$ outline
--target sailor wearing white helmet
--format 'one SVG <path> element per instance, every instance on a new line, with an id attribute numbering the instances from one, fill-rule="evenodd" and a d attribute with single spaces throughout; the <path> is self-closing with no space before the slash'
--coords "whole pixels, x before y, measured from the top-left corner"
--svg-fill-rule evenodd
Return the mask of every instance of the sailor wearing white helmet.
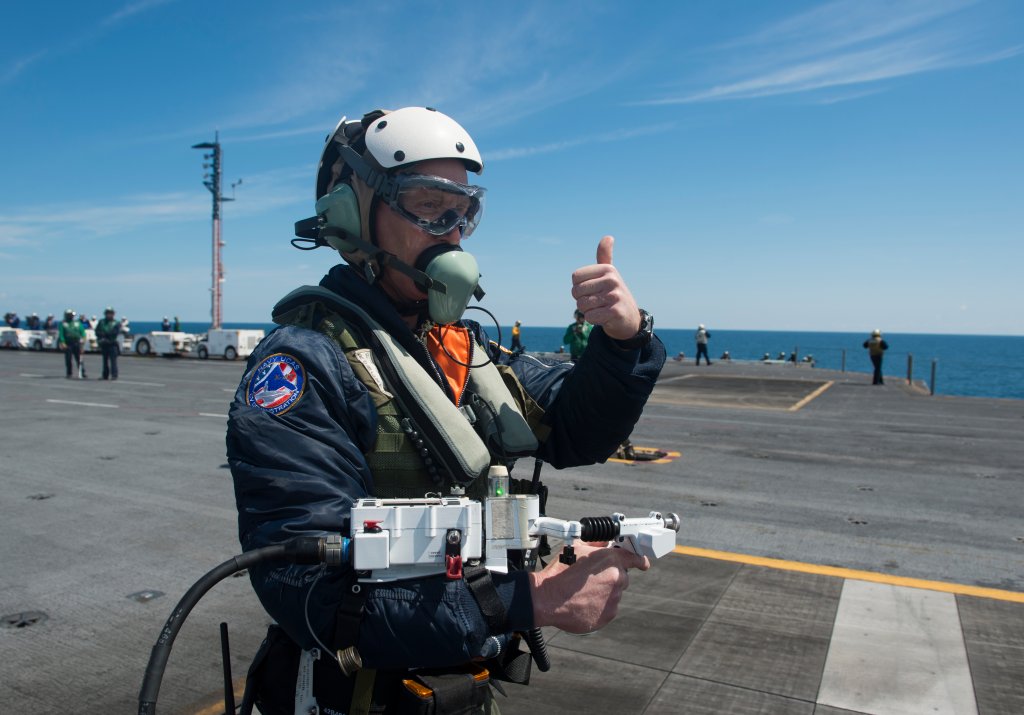
<path id="1" fill-rule="evenodd" d="M 327 138 L 316 176 L 316 216 L 296 223 L 296 248 L 333 247 L 344 258 L 315 286 L 300 287 L 278 302 L 272 317 L 279 326 L 253 352 L 229 413 L 227 443 L 239 514 L 240 541 L 247 552 L 300 535 L 348 534 L 352 503 L 365 497 L 418 498 L 428 493 L 486 498 L 488 469 L 510 467 L 519 458 L 538 458 L 559 468 L 604 461 L 631 434 L 665 359 L 664 349 L 612 261 L 612 237 L 600 239 L 596 261 L 572 273 L 572 298 L 594 328 L 586 351 L 579 363 L 546 363 L 499 347 L 476 322 L 462 317 L 472 299 L 482 299 L 480 267 L 462 245 L 476 233 L 483 215 L 485 188 L 469 182 L 469 173 L 480 174 L 485 164 L 471 135 L 451 118 L 430 108 L 410 107 L 393 111 L 375 110 L 356 120 L 342 119 Z M 251 582 L 275 624 L 249 674 L 246 698 L 267 715 L 294 712 L 300 702 L 323 712 L 372 707 L 395 713 L 411 669 L 442 668 L 447 672 L 478 673 L 483 661 L 493 677 L 515 680 L 523 657 L 514 634 L 549 625 L 578 634 L 599 629 L 613 619 L 631 568 L 648 568 L 647 560 L 624 550 L 581 547 L 571 568 L 556 561 L 540 571 L 514 569 L 504 574 L 452 561 L 447 574 L 360 585 L 350 566 L 320 572 L 317 567 L 273 564 L 251 568 Z M 459 712 L 490 712 L 489 688 L 460 690 Z M 360 671 L 347 656 L 344 676 L 330 653 L 359 654 Z M 460 413 L 460 407 L 479 416 L 472 425 Z"/>
<path id="2" fill-rule="evenodd" d="M 703 356 L 707 365 L 711 365 L 708 354 L 708 341 L 712 336 L 706 329 L 704 324 L 700 324 L 695 334 L 696 352 L 696 365 L 700 365 L 701 356 Z"/>
<path id="3" fill-rule="evenodd" d="M 873 384 L 878 385 L 884 384 L 884 380 L 882 372 L 882 368 L 884 352 L 889 348 L 888 344 L 882 337 L 882 333 L 878 328 L 872 331 L 870 338 L 863 342 L 863 347 L 869 351 L 869 355 L 873 368 Z"/>

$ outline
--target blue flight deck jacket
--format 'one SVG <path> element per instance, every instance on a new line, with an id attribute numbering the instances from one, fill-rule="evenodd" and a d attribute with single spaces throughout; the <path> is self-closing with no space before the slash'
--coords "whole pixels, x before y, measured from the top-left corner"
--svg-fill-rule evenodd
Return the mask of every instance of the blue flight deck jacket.
<path id="1" fill-rule="evenodd" d="M 357 379 L 337 342 L 317 331 L 286 325 L 272 331 L 251 355 L 229 412 L 226 448 L 235 486 L 241 545 L 246 551 L 285 541 L 294 536 L 350 535 L 349 509 L 357 499 L 374 495 L 374 479 L 363 455 L 374 447 L 378 414 L 365 386 Z M 632 432 L 665 360 L 665 349 L 657 337 L 643 350 L 620 350 L 598 327 L 593 330 L 584 358 L 577 363 L 548 363 L 528 355 L 508 355 L 492 348 L 493 358 L 511 366 L 529 396 L 543 408 L 550 433 L 535 455 L 558 469 L 605 461 Z M 465 581 L 440 576 L 369 586 L 357 647 L 367 668 L 402 668 L 451 665 L 494 655 L 495 645 L 483 617 Z M 317 647 L 310 626 L 321 641 L 333 647 L 335 615 L 348 575 L 345 567 L 327 569 L 274 562 L 252 567 L 251 582 L 266 610 L 303 649 Z M 433 376 L 432 358 L 378 287 L 367 285 L 350 266 L 338 265 L 320 283 L 361 306 L 405 347 Z M 491 575 L 508 613 L 508 631 L 523 631 L 533 626 L 532 600 L 526 572 Z M 260 406 L 249 406 L 249 383 L 276 363 L 291 382 Z M 466 322 L 484 345 L 489 345 L 478 325 Z M 446 381 L 438 381 L 438 388 L 450 394 Z"/>

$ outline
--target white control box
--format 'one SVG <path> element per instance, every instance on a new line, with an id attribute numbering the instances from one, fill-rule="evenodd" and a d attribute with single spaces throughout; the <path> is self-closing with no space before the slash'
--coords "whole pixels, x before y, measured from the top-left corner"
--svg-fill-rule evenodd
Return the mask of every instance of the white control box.
<path id="1" fill-rule="evenodd" d="M 445 572 L 448 533 L 453 530 L 460 532 L 458 550 L 463 561 L 481 558 L 483 537 L 480 503 L 462 496 L 418 499 L 360 499 L 352 508 L 351 519 L 354 559 L 353 566 L 358 571 L 380 572 L 360 580 L 381 582 L 426 576 Z"/>

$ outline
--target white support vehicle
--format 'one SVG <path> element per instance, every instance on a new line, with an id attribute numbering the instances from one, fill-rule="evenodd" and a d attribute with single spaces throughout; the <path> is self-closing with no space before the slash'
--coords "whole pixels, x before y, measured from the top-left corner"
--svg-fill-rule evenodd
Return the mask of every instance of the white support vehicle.
<path id="1" fill-rule="evenodd" d="M 206 334 L 200 337 L 196 349 L 197 354 L 200 359 L 206 359 L 212 355 L 221 356 L 228 360 L 234 360 L 240 357 L 248 357 L 265 335 L 264 329 L 212 329 Z"/>
<path id="2" fill-rule="evenodd" d="M 163 331 L 156 331 L 135 336 L 132 342 L 131 349 L 132 353 L 142 356 L 157 355 L 183 355 L 190 352 L 195 341 L 195 336 L 186 332 Z"/>
<path id="3" fill-rule="evenodd" d="M 5 328 L 0 334 L 0 347 L 15 349 L 29 349 L 38 351 L 56 349 L 57 345 L 56 335 L 44 330 L 36 330 Z"/>

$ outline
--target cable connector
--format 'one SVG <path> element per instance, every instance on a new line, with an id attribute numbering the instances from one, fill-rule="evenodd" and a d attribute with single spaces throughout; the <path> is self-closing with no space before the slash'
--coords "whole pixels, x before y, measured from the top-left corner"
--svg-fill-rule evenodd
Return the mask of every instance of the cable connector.
<path id="1" fill-rule="evenodd" d="M 284 544 L 284 551 L 283 558 L 295 564 L 325 564 L 329 566 L 338 566 L 349 561 L 351 554 L 350 546 L 352 541 L 335 533 L 324 537 L 310 537 L 302 536 L 293 538 Z"/>
<path id="2" fill-rule="evenodd" d="M 317 537 L 295 537 L 284 543 L 284 552 L 283 557 L 291 563 L 302 564 L 316 564 L 321 563 L 321 543 L 322 539 Z"/>

